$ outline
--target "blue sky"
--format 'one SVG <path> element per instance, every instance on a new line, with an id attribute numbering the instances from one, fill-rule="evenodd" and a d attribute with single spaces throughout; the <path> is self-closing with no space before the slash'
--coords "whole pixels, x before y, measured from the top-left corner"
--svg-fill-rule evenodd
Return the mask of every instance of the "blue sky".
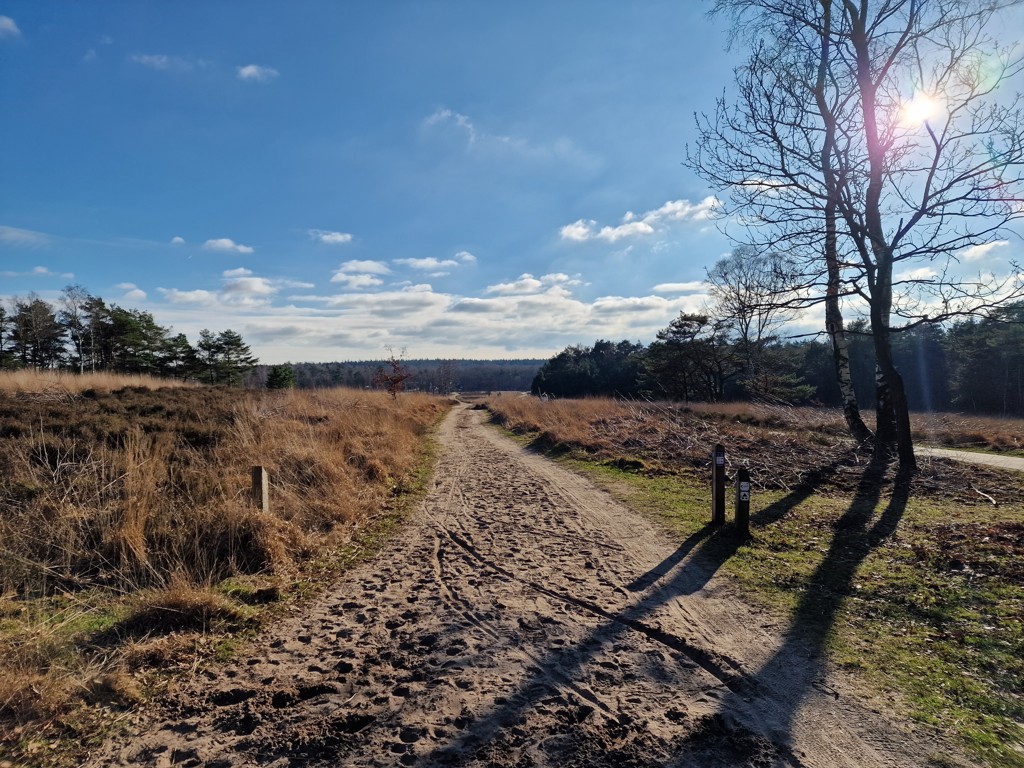
<path id="1" fill-rule="evenodd" d="M 121 306 L 143 309 L 194 340 L 200 328 L 239 330 L 263 362 L 380 358 L 388 346 L 411 357 L 546 357 L 568 344 L 607 338 L 648 341 L 681 310 L 697 310 L 703 301 L 704 269 L 731 249 L 711 216 L 710 189 L 681 164 L 693 135 L 693 112 L 712 110 L 735 65 L 722 22 L 707 19 L 702 2 L 327 2 L 0 2 L 0 298 L 37 293 L 51 300 L 71 281 Z"/>

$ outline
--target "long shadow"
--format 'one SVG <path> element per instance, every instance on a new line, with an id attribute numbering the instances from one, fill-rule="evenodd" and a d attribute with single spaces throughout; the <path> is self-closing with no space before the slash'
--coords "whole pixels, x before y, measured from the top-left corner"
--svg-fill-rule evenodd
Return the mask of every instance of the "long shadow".
<path id="1" fill-rule="evenodd" d="M 907 474 L 898 474 L 888 503 L 876 519 L 875 512 L 880 502 L 886 468 L 883 462 L 869 464 L 858 485 L 857 492 L 843 516 L 834 525 L 835 532 L 828 551 L 808 581 L 807 587 L 793 613 L 790 625 L 779 648 L 752 678 L 755 687 L 773 689 L 771 710 L 758 713 L 773 731 L 770 735 L 776 742 L 788 744 L 797 712 L 812 687 L 822 687 L 825 674 L 825 647 L 834 629 L 837 615 L 853 589 L 855 575 L 866 558 L 877 546 L 894 533 L 904 513 L 910 493 L 911 479 Z M 733 694 L 723 702 L 723 711 L 730 711 L 741 716 L 751 705 Z"/>
<path id="2" fill-rule="evenodd" d="M 628 631 L 636 631 L 673 650 L 717 679 L 731 694 L 723 706 L 738 710 L 757 710 L 758 720 L 764 720 L 765 713 L 781 711 L 776 700 L 759 700 L 757 691 L 762 681 L 770 681 L 770 662 L 751 679 L 737 662 L 664 631 L 648 619 L 659 607 L 680 596 L 700 590 L 743 543 L 728 529 L 713 529 L 708 525 L 692 535 L 666 559 L 633 582 L 629 588 L 636 590 L 653 586 L 668 575 L 667 579 L 641 600 L 616 613 L 543 584 L 517 578 L 522 583 L 554 599 L 569 603 L 603 619 L 577 646 L 553 650 L 535 662 L 547 679 L 562 680 L 569 686 L 600 649 Z M 488 713 L 474 721 L 468 733 L 424 757 L 418 765 L 454 765 L 466 759 L 465 750 L 475 751 L 496 740 L 502 730 L 518 723 L 524 714 L 552 695 L 551 688 L 535 675 Z M 855 570 L 872 547 L 855 548 L 855 558 L 847 556 L 852 535 L 867 524 L 878 501 L 885 467 L 869 465 L 850 508 L 836 525 L 837 535 L 828 554 L 812 579 L 812 585 L 843 583 L 848 589 Z M 805 633 L 810 632 L 809 643 L 821 650 L 841 601 L 836 601 L 823 618 L 816 603 L 806 598 L 798 608 L 783 646 L 773 659 L 780 666 L 797 643 L 805 644 Z M 798 706 L 817 677 L 812 673 L 788 679 L 788 696 L 774 739 L 780 749 L 795 764 L 801 763 L 788 749 L 789 725 Z M 754 517 L 759 524 L 773 522 L 804 500 L 844 462 L 838 460 L 825 467 L 805 484 Z M 895 496 L 882 518 L 872 530 L 875 539 L 893 531 L 906 504 L 907 485 L 901 497 Z M 511 578 L 517 577 L 476 550 L 469 542 L 452 537 L 468 554 L 487 566 Z M 692 553 L 689 563 L 672 573 L 674 567 Z M 587 699 L 598 708 L 604 706 L 597 700 Z"/>
<path id="3" fill-rule="evenodd" d="M 668 573 L 692 551 L 698 543 L 704 542 L 694 555 L 693 561 L 699 568 L 699 574 L 703 579 L 699 578 L 695 568 L 687 595 L 703 587 L 724 563 L 732 557 L 743 542 L 731 534 L 731 528 L 723 528 L 720 532 L 708 526 L 687 539 L 672 555 L 627 586 L 630 591 L 643 591 Z M 762 526 L 776 522 L 816 492 L 822 484 L 836 474 L 840 468 L 848 463 L 849 459 L 839 458 L 826 465 L 816 468 L 802 483 L 780 499 L 751 516 L 751 525 Z"/>

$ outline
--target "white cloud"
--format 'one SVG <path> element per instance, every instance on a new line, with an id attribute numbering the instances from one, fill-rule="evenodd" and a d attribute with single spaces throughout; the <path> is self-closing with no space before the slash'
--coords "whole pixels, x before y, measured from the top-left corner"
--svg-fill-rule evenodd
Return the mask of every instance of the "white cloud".
<path id="1" fill-rule="evenodd" d="M 203 245 L 203 248 L 210 250 L 228 252 L 234 252 L 244 254 L 250 254 L 254 252 L 253 247 L 235 243 L 232 239 L 227 238 L 208 239 Z"/>
<path id="2" fill-rule="evenodd" d="M 904 281 L 919 281 L 930 280 L 936 277 L 938 273 L 933 269 L 929 267 L 922 267 L 914 269 L 908 270 L 893 274 L 893 280 L 897 282 Z"/>
<path id="3" fill-rule="evenodd" d="M 174 236 L 170 241 L 171 244 L 178 245 L 185 244 L 185 239 L 180 236 Z"/>
<path id="4" fill-rule="evenodd" d="M 48 245 L 52 241 L 48 235 L 35 231 L 0 225 L 0 244 L 18 247 L 36 248 Z"/>
<path id="5" fill-rule="evenodd" d="M 218 302 L 218 298 L 216 293 L 206 290 L 200 290 L 184 291 L 176 289 L 166 289 L 159 286 L 157 289 L 164 297 L 168 301 L 175 304 L 196 304 L 208 306 L 212 306 Z"/>
<path id="6" fill-rule="evenodd" d="M 21 36 L 21 32 L 14 20 L 7 16 L 0 15 L 0 39 L 7 38 L 16 38 Z"/>
<path id="7" fill-rule="evenodd" d="M 382 262 L 373 260 L 351 260 L 343 263 L 338 271 L 340 272 L 359 273 L 382 274 L 390 274 L 391 270 L 387 265 Z"/>
<path id="8" fill-rule="evenodd" d="M 653 234 L 663 228 L 666 223 L 682 221 L 703 221 L 709 219 L 714 213 L 718 205 L 717 199 L 711 195 L 696 203 L 685 200 L 668 201 L 659 208 L 638 215 L 630 211 L 623 216 L 621 223 L 615 226 L 603 226 L 598 230 L 596 221 L 579 219 L 571 224 L 563 226 L 560 230 L 561 240 L 580 242 L 596 239 L 612 243 L 622 239 Z"/>
<path id="9" fill-rule="evenodd" d="M 273 300 L 279 293 L 282 288 L 314 288 L 313 284 L 284 278 L 271 278 L 256 276 L 249 268 L 239 267 L 222 271 L 222 285 L 219 291 L 214 291 L 202 289 L 189 291 L 161 288 L 156 289 L 172 304 L 194 304 L 202 306 L 216 306 L 220 308 L 259 309 L 270 310 Z"/>
<path id="10" fill-rule="evenodd" d="M 563 226 L 560 230 L 560 235 L 563 240 L 577 241 L 580 242 L 588 240 L 592 234 L 591 227 L 595 225 L 596 221 L 586 221 L 580 219 L 571 224 Z"/>
<path id="11" fill-rule="evenodd" d="M 683 293 L 702 292 L 708 290 L 709 286 L 705 281 L 685 281 L 687 282 L 667 283 L 662 283 L 654 286 L 652 289 L 654 293 Z"/>
<path id="12" fill-rule="evenodd" d="M 279 76 L 279 72 L 275 69 L 271 67 L 267 67 L 254 64 L 236 67 L 237 78 L 241 80 L 262 83 L 267 83 Z"/>
<path id="13" fill-rule="evenodd" d="M 248 276 L 229 277 L 224 281 L 223 294 L 229 297 L 268 297 L 273 295 L 278 291 L 267 278 Z"/>
<path id="14" fill-rule="evenodd" d="M 562 286 L 567 285 L 577 285 L 581 282 L 563 273 L 553 273 L 544 275 L 538 278 L 529 273 L 523 273 L 517 280 L 506 283 L 501 283 L 489 286 L 485 289 L 486 293 L 501 295 L 524 295 L 541 293 L 546 290 L 550 291 L 554 289 L 568 293 Z"/>
<path id="15" fill-rule="evenodd" d="M 122 300 L 140 301 L 147 299 L 147 293 L 138 287 L 133 283 L 120 283 L 115 287 L 125 293 L 121 296 Z"/>
<path id="16" fill-rule="evenodd" d="M 993 249 L 1009 245 L 1009 241 L 1005 240 L 999 240 L 966 248 L 959 253 L 960 258 L 967 262 L 978 261 L 988 256 Z"/>
<path id="17" fill-rule="evenodd" d="M 393 262 L 400 265 L 407 266 L 413 269 L 422 270 L 435 270 L 453 267 L 457 267 L 459 262 L 449 259 L 442 260 L 432 257 L 426 257 L 424 258 L 414 258 L 394 259 Z"/>
<path id="18" fill-rule="evenodd" d="M 336 245 L 348 243 L 352 241 L 353 237 L 350 233 L 347 233 L 314 229 L 309 229 L 308 233 L 312 239 L 325 244 Z"/>
<path id="19" fill-rule="evenodd" d="M 477 257 L 473 254 L 467 251 L 460 251 L 455 254 L 455 258 L 463 263 L 469 264 L 473 264 L 477 263 Z"/>
<path id="20" fill-rule="evenodd" d="M 203 67 L 207 65 L 207 61 L 199 60 L 195 61 L 186 58 L 161 54 L 136 54 L 129 57 L 131 61 L 154 70 L 170 72 L 184 72 L 192 70 L 197 65 Z"/>
<path id="21" fill-rule="evenodd" d="M 372 274 L 365 273 L 349 274 L 339 271 L 334 274 L 331 279 L 331 283 L 340 283 L 350 289 L 355 289 L 373 287 L 383 285 L 383 281 Z"/>

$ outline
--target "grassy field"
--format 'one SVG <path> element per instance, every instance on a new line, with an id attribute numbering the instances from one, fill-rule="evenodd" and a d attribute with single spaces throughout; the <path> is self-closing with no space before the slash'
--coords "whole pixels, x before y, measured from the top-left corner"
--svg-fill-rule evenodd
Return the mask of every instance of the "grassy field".
<path id="1" fill-rule="evenodd" d="M 75 375 L 0 374 L 0 756 L 25 765 L 74 764 L 74 743 L 99 736 L 127 715 L 133 705 L 169 682 L 175 670 L 188 670 L 208 658 L 231 653 L 239 639 L 294 600 L 307 596 L 342 566 L 374 546 L 421 485 L 429 466 L 431 430 L 449 405 L 440 398 L 409 394 L 392 401 L 386 394 L 347 390 L 255 392 L 169 384 L 160 380 Z M 251 466 L 267 467 L 271 484 L 270 513 L 257 509 L 250 499 Z"/>
<path id="2" fill-rule="evenodd" d="M 938 459 L 922 459 L 920 473 L 906 478 L 856 452 L 845 436 L 840 412 L 744 405 L 680 407 L 599 400 L 551 401 L 503 396 L 487 401 L 497 420 L 541 449 L 560 456 L 638 509 L 658 519 L 681 540 L 694 544 L 694 556 L 709 569 L 729 574 L 747 596 L 787 616 L 786 638 L 811 646 L 885 696 L 897 710 L 954 738 L 979 761 L 990 766 L 1024 767 L 1024 474 L 969 467 Z M 730 468 L 750 466 L 758 487 L 752 503 L 752 538 L 741 543 L 727 529 L 709 529 L 708 457 L 716 442 L 727 446 Z M 1024 431 L 1024 423 L 948 415 L 915 418 L 917 436 L 947 446 L 1011 450 Z"/>

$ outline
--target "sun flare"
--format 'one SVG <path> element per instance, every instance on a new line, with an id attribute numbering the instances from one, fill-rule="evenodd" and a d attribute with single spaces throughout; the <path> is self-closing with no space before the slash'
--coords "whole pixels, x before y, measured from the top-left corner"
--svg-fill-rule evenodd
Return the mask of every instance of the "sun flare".
<path id="1" fill-rule="evenodd" d="M 940 110 L 940 103 L 934 96 L 921 92 L 916 92 L 913 98 L 902 106 L 902 123 L 909 127 L 919 127 L 936 116 Z"/>

